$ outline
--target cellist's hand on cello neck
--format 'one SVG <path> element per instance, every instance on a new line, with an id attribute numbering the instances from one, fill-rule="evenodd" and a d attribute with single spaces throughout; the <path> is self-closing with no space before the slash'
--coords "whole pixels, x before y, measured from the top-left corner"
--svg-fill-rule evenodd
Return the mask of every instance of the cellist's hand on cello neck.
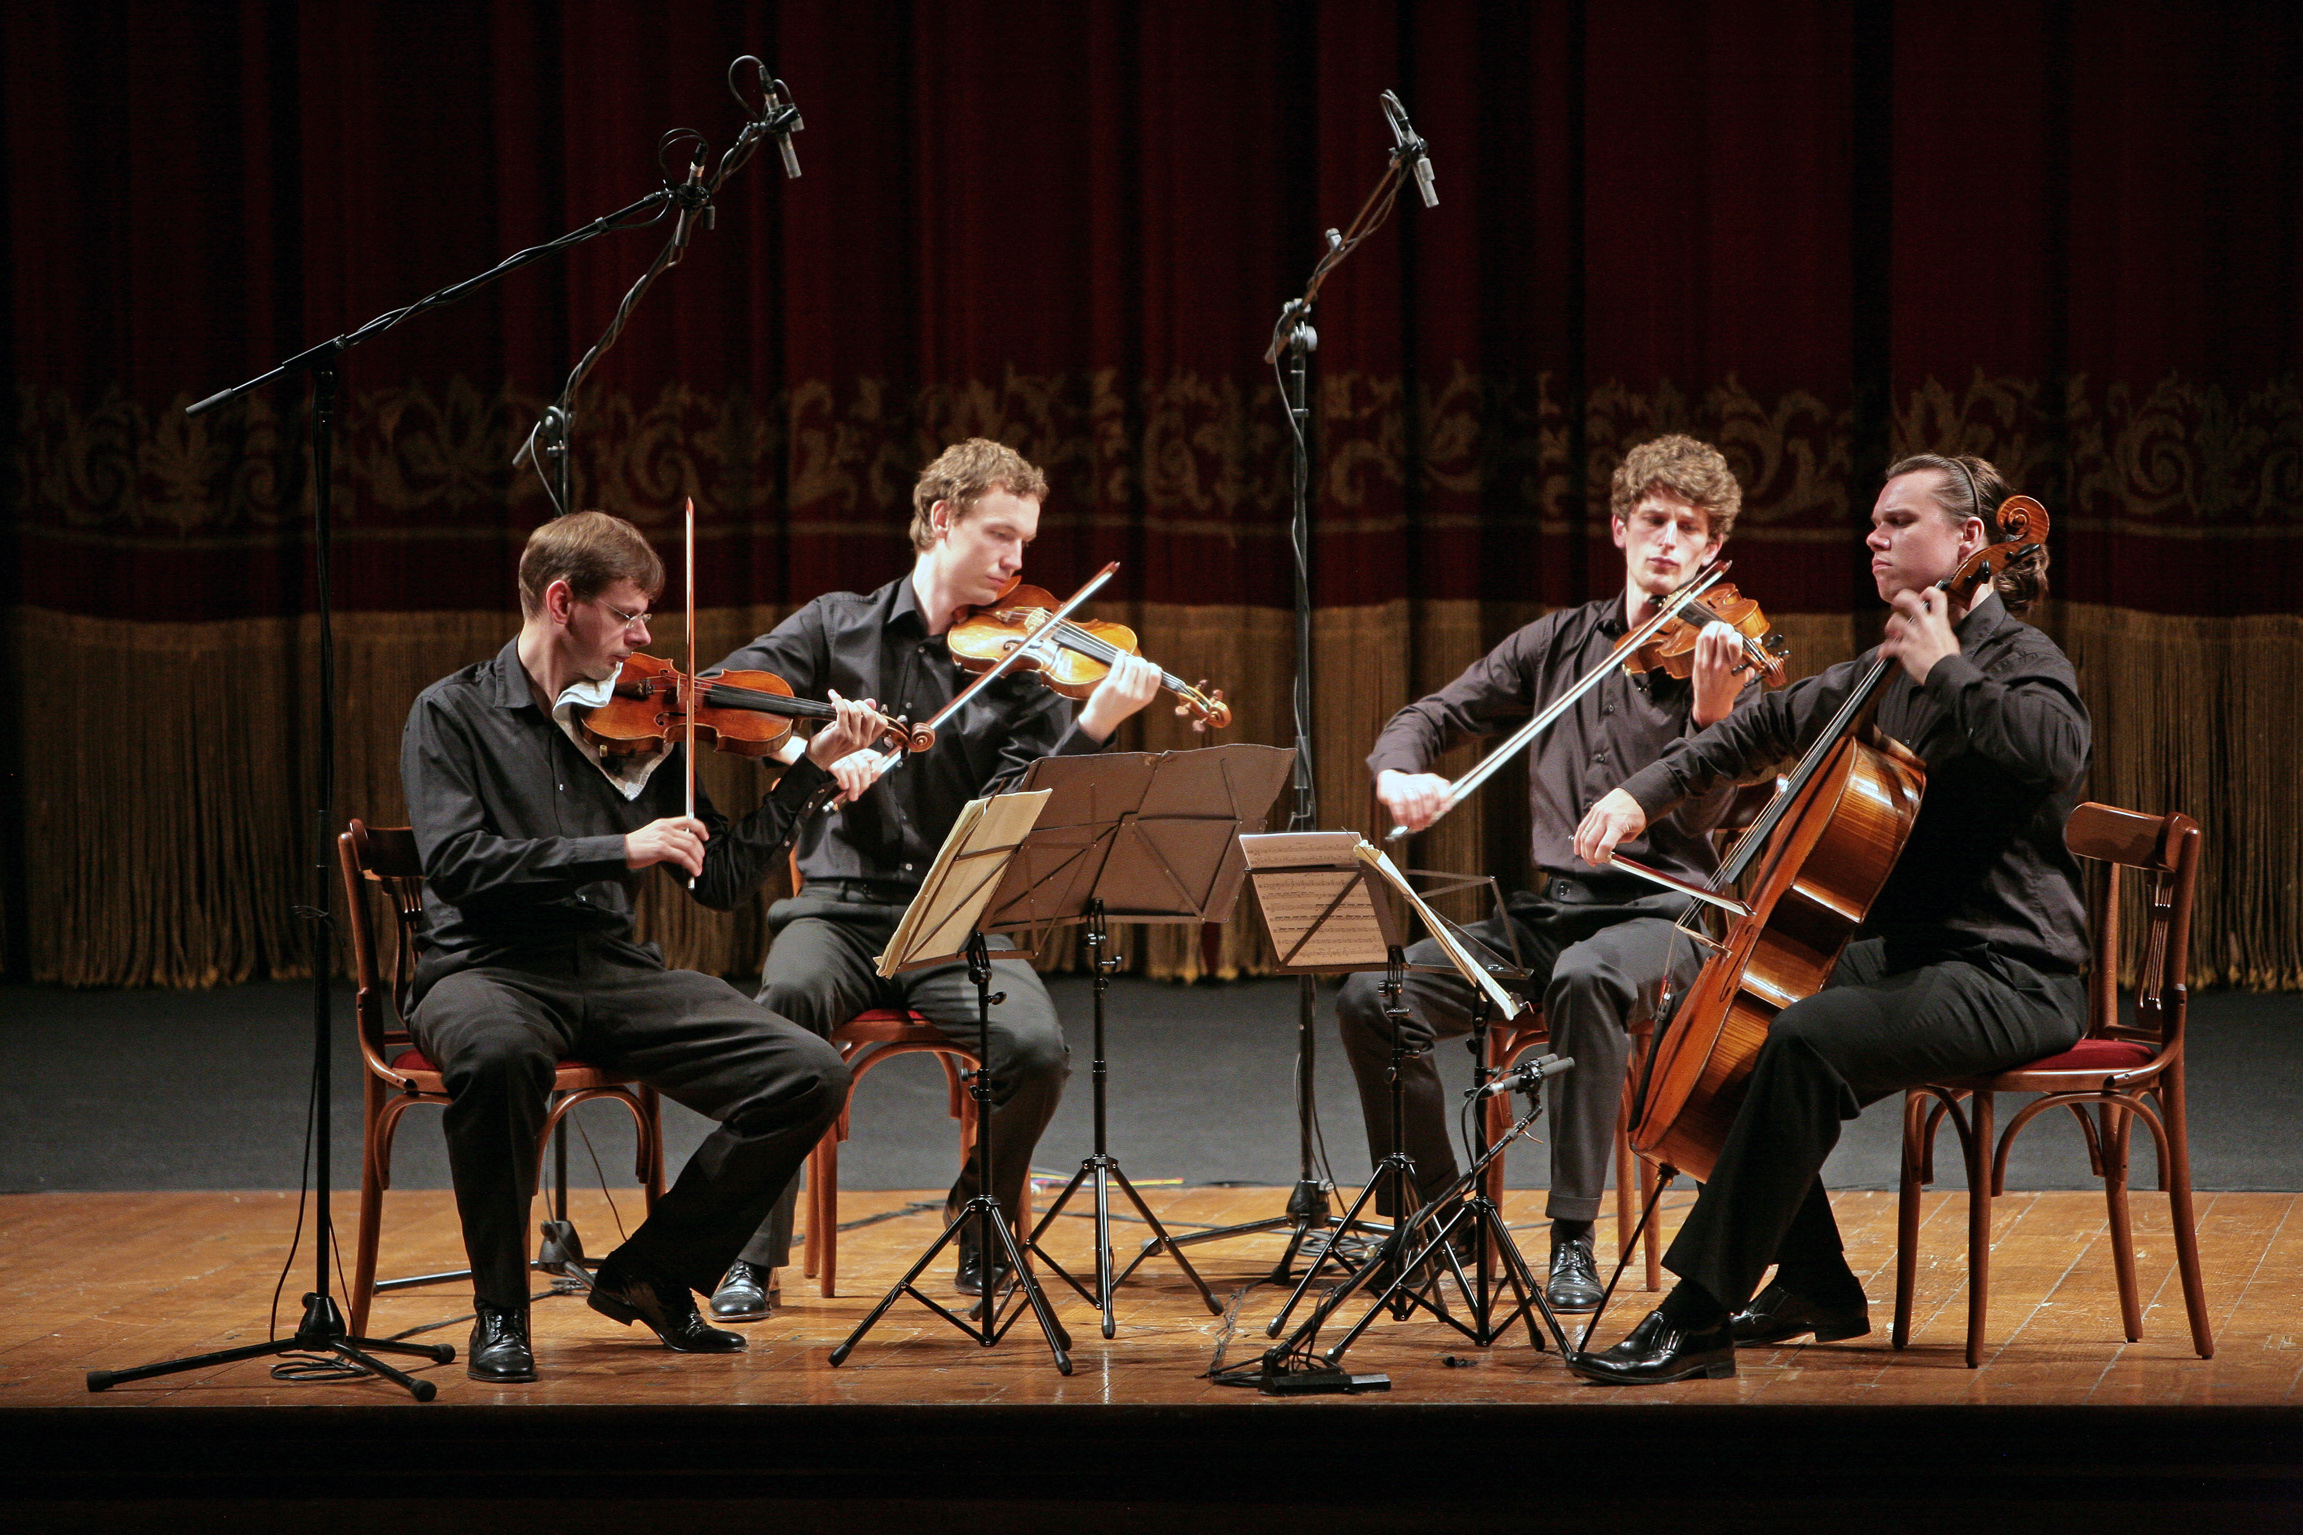
<path id="1" fill-rule="evenodd" d="M 1610 791 L 1594 804 L 1577 828 L 1574 840 L 1575 853 L 1593 867 L 1602 867 L 1610 862 L 1615 848 L 1623 842 L 1637 838 L 1647 827 L 1647 817 L 1636 800 L 1619 788 Z"/>
<path id="2" fill-rule="evenodd" d="M 1896 593 L 1891 600 L 1892 611 L 1885 628 L 1879 654 L 1898 663 L 1914 681 L 1923 684 L 1935 664 L 1947 656 L 1960 653 L 1960 645 L 1951 625 L 1955 619 L 1951 595 L 1931 585 Z"/>

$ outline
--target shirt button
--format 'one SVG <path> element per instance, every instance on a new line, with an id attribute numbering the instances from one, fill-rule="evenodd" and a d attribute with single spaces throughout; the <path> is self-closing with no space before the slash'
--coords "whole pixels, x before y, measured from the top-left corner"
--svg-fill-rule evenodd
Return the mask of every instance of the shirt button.
<path id="1" fill-rule="evenodd" d="M 914 871 L 914 864 L 910 862 L 906 862 L 902 866 L 903 871 L 908 873 Z"/>
<path id="2" fill-rule="evenodd" d="M 1594 762 L 1606 762 L 1608 754 L 1604 749 L 1594 755 Z"/>

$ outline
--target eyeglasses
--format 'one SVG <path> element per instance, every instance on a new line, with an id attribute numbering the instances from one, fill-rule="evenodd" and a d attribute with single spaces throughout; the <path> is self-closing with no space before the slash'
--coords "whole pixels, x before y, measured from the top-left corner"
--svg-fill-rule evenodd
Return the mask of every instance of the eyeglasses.
<path id="1" fill-rule="evenodd" d="M 637 613 L 627 613 L 597 596 L 589 600 L 618 618 L 627 630 L 636 627 L 644 626 L 650 615 L 644 610 Z"/>

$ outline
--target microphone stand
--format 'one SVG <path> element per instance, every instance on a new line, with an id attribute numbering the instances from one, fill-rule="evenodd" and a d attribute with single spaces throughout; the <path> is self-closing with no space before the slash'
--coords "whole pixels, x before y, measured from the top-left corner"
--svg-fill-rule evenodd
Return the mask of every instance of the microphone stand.
<path id="1" fill-rule="evenodd" d="M 1326 230 L 1324 249 L 1302 295 L 1284 304 L 1263 360 L 1274 367 L 1289 426 L 1292 454 L 1290 535 L 1295 577 L 1294 798 L 1289 831 L 1316 830 L 1318 815 L 1313 750 L 1314 723 L 1310 497 L 1313 429 L 1308 391 L 1309 359 L 1319 342 L 1311 320 L 1318 293 L 1330 273 L 1390 216 L 1404 174 L 1417 179 L 1428 206 L 1434 203 L 1425 143 L 1409 130 L 1395 95 L 1386 91 L 1381 104 L 1396 139 L 1383 174 L 1346 231 Z M 1295 1093 L 1299 1125 L 1299 1176 L 1281 1215 L 1169 1238 L 1176 1247 L 1283 1229 L 1290 1239 L 1269 1279 L 1278 1284 L 1290 1280 L 1297 1255 L 1314 1234 L 1332 1225 L 1332 1182 L 1323 1174 L 1316 1115 L 1317 977 L 1299 976 L 1297 1059 Z"/>
<path id="2" fill-rule="evenodd" d="M 699 209 L 693 172 L 688 187 L 664 186 L 622 209 L 506 258 L 486 271 L 438 290 L 411 304 L 379 314 L 355 329 L 292 355 L 262 374 L 189 405 L 185 414 L 196 418 L 286 377 L 311 377 L 314 551 L 319 639 L 317 748 L 319 755 L 311 903 L 295 909 L 312 927 L 314 1072 L 315 1288 L 303 1297 L 304 1313 L 290 1337 L 117 1371 L 88 1370 L 87 1390 L 99 1393 L 117 1384 L 292 1352 L 331 1354 L 353 1371 L 391 1380 L 420 1401 L 432 1401 L 438 1388 L 373 1357 L 379 1353 L 410 1355 L 441 1365 L 454 1362 L 454 1347 L 351 1336 L 330 1287 L 334 1241 L 331 1210 L 332 1067 L 334 923 L 330 893 L 329 851 L 333 845 L 337 695 L 330 570 L 334 438 L 342 354 L 366 339 L 431 310 L 453 304 L 511 272 L 606 233 L 655 223 L 674 206 Z M 710 187 L 748 156 L 761 137 L 799 127 L 796 108 L 781 116 L 771 112 L 747 124 Z"/>

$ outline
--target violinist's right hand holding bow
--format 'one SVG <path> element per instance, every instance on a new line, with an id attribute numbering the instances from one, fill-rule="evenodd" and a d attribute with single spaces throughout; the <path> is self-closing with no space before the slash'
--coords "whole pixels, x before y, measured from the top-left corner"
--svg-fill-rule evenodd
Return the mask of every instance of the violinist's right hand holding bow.
<path id="1" fill-rule="evenodd" d="M 1445 812 L 1450 781 L 1433 773 L 1408 773 L 1393 769 L 1384 769 L 1376 776 L 1375 794 L 1397 824 L 1412 832 L 1420 832 Z"/>
<path id="2" fill-rule="evenodd" d="M 1614 849 L 1621 843 L 1637 837 L 1646 829 L 1647 818 L 1637 801 L 1620 788 L 1610 791 L 1594 804 L 1577 828 L 1573 849 L 1585 862 L 1595 867 L 1603 867 L 1611 861 Z"/>

